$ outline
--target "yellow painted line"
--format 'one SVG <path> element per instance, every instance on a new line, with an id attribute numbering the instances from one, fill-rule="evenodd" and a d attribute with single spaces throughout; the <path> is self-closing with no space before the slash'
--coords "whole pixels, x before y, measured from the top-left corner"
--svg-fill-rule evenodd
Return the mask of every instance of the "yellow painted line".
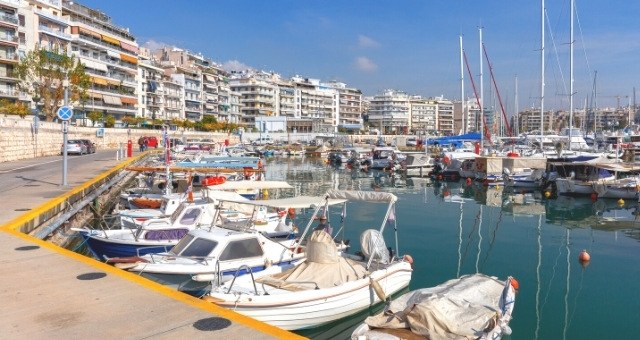
<path id="1" fill-rule="evenodd" d="M 134 158 L 120 163 L 110 170 L 88 181 L 64 194 L 59 196 L 20 216 L 0 227 L 1 231 L 48 249 L 59 254 L 128 280 L 173 299 L 208 312 L 224 317 L 233 321 L 269 335 L 285 339 L 306 339 L 306 338 L 282 329 L 267 324 L 206 301 L 191 296 L 127 271 L 119 269 L 107 264 L 74 252 L 51 243 L 31 236 L 15 230 L 20 226 L 32 220 L 44 212 L 59 204 L 72 195 L 91 186 L 111 173 L 121 169 L 138 158 Z"/>

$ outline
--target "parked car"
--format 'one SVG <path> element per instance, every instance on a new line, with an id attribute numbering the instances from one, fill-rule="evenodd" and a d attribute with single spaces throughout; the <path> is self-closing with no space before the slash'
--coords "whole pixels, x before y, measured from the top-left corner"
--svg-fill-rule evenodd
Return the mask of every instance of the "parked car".
<path id="1" fill-rule="evenodd" d="M 269 136 L 264 136 L 262 137 L 257 138 L 259 139 L 254 140 L 252 144 L 255 146 L 262 145 L 272 145 L 274 144 L 274 140 Z"/>
<path id="2" fill-rule="evenodd" d="M 87 154 L 87 147 L 85 143 L 80 140 L 74 139 L 70 140 L 67 140 L 66 148 L 67 154 L 79 154 L 77 155 Z M 61 147 L 61 154 L 64 154 L 65 147 L 64 143 Z"/>
<path id="3" fill-rule="evenodd" d="M 96 151 L 96 145 L 91 140 L 85 139 L 81 139 L 79 140 L 86 144 L 87 152 L 89 154 L 95 153 Z"/>
<path id="4" fill-rule="evenodd" d="M 417 146 L 417 139 L 415 137 L 411 137 L 406 140 L 406 146 Z"/>
<path id="5" fill-rule="evenodd" d="M 158 141 L 157 137 L 153 136 L 145 136 L 144 138 L 148 139 L 147 140 L 147 147 L 152 147 L 157 148 L 159 144 Z"/>

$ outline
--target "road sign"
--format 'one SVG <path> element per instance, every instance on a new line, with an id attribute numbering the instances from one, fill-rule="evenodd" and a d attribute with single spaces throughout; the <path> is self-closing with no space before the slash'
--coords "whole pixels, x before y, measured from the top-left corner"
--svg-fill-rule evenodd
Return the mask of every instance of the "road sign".
<path id="1" fill-rule="evenodd" d="M 61 106 L 57 111 L 57 115 L 59 119 L 66 121 L 68 121 L 73 115 L 73 111 L 70 107 L 66 106 Z"/>

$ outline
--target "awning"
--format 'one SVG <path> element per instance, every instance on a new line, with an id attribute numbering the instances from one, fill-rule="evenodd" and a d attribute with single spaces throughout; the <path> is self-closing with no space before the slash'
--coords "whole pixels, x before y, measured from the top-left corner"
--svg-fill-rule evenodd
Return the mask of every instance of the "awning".
<path id="1" fill-rule="evenodd" d="M 215 82 L 216 80 L 214 76 L 213 75 L 205 74 L 204 75 L 206 80 L 211 82 Z"/>
<path id="2" fill-rule="evenodd" d="M 117 105 L 122 105 L 122 103 L 120 97 L 117 97 L 105 95 L 103 96 L 103 100 L 106 104 Z"/>
<path id="3" fill-rule="evenodd" d="M 133 98 L 123 97 L 120 98 L 122 104 L 133 104 L 133 105 L 137 104 L 137 99 Z"/>
<path id="4" fill-rule="evenodd" d="M 98 99 L 102 99 L 103 97 L 103 95 L 98 93 L 90 92 L 88 93 L 89 97 L 90 97 Z"/>
<path id="5" fill-rule="evenodd" d="M 89 68 L 99 70 L 104 72 L 108 72 L 108 68 L 105 64 L 81 57 L 79 57 L 80 62 L 86 67 Z"/>
<path id="6" fill-rule="evenodd" d="M 101 38 L 103 41 L 111 43 L 116 45 L 120 45 L 120 41 L 114 38 L 104 35 L 102 35 Z"/>
<path id="7" fill-rule="evenodd" d="M 107 55 L 113 58 L 115 58 L 120 59 L 121 57 L 120 58 L 120 53 L 115 52 L 110 50 L 107 50 Z"/>
<path id="8" fill-rule="evenodd" d="M 93 31 L 82 27 L 78 27 L 80 33 L 86 34 L 97 38 L 100 39 L 102 38 L 102 35 Z"/>
<path id="9" fill-rule="evenodd" d="M 135 53 L 133 54 L 138 54 L 139 50 L 140 49 L 136 46 L 129 44 L 128 44 L 124 42 L 120 42 L 120 46 L 124 49 L 128 51 Z"/>
<path id="10" fill-rule="evenodd" d="M 138 63 L 138 59 L 136 57 L 130 56 L 126 54 L 120 54 L 121 61 L 122 60 L 131 63 L 136 64 Z"/>
<path id="11" fill-rule="evenodd" d="M 90 77 L 90 79 L 93 83 L 101 85 L 108 85 L 108 81 L 105 79 L 94 77 Z"/>

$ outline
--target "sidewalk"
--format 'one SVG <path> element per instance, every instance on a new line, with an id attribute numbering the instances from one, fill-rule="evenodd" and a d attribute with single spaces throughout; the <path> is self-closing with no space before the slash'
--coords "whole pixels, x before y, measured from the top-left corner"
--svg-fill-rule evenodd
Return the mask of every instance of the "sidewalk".
<path id="1" fill-rule="evenodd" d="M 114 157 L 110 160 L 92 162 L 81 168 L 69 173 L 68 188 L 61 187 L 56 175 L 41 181 L 38 186 L 20 188 L 1 193 L 0 226 L 0 270 L 3 274 L 0 278 L 0 300 L 3 304 L 0 314 L 0 333 L 6 339 L 95 338 L 99 339 L 184 338 L 194 339 L 215 338 L 240 338 L 263 339 L 281 338 L 294 339 L 299 336 L 262 323 L 140 277 L 13 230 L 15 225 L 22 223 L 25 215 L 36 214 L 50 199 L 58 196 L 96 176 L 119 164 Z M 36 164 L 55 157 L 36 159 L 0 164 L 0 172 Z M 16 210 L 31 209 L 26 213 Z"/>

